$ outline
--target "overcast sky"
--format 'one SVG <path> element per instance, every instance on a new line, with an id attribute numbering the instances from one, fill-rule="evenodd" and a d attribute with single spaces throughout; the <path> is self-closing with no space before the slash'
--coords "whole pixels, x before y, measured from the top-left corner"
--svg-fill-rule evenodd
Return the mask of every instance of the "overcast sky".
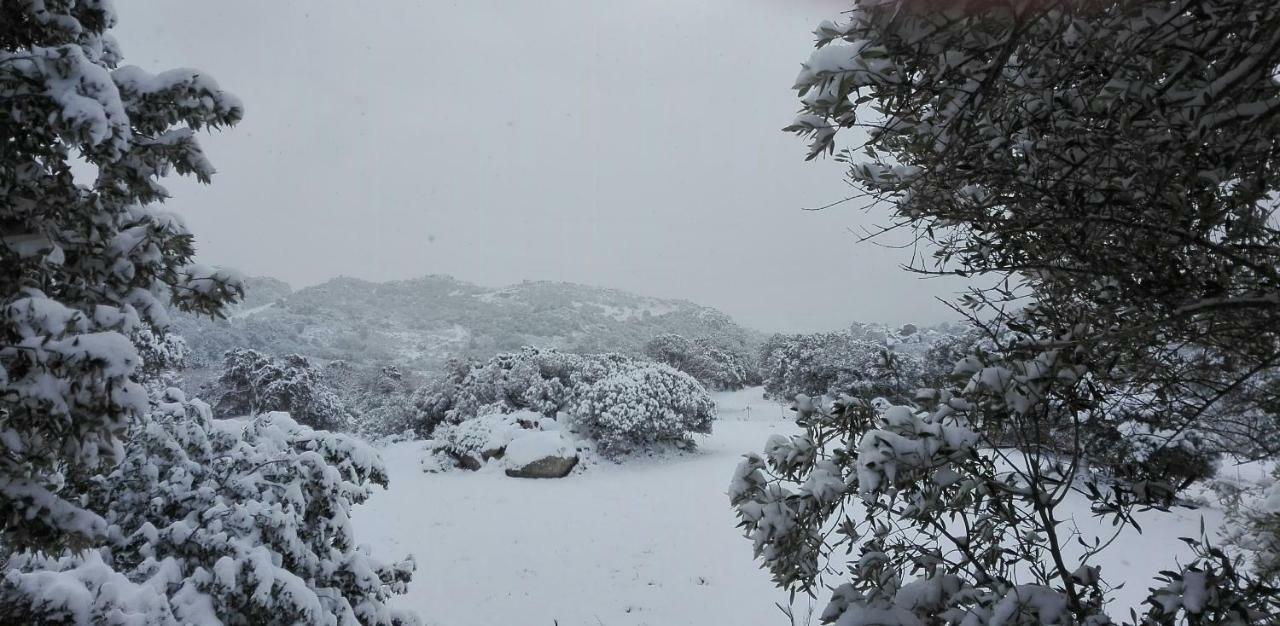
<path id="1" fill-rule="evenodd" d="M 203 142 L 219 173 L 210 187 L 170 180 L 171 208 L 185 214 L 199 241 L 200 260 L 307 286 L 337 275 L 389 281 L 439 272 L 491 287 L 527 280 L 565 280 L 685 299 L 722 309 L 748 325 L 769 331 L 841 328 L 853 320 L 933 323 L 952 317 L 934 297 L 950 297 L 960 285 L 916 278 L 897 269 L 909 252 L 857 243 L 851 233 L 877 218 L 849 206 L 817 213 L 800 210 L 847 196 L 840 165 L 830 162 L 805 163 L 803 142 L 780 131 L 797 109 L 790 84 L 812 44 L 812 27 L 846 7 L 830 0 L 595 0 L 378 2 L 224 0 L 214 3 L 130 0 L 116 3 L 122 21 L 115 32 L 128 62 L 155 71 L 187 65 L 205 70 L 246 102 L 245 121 Z"/>

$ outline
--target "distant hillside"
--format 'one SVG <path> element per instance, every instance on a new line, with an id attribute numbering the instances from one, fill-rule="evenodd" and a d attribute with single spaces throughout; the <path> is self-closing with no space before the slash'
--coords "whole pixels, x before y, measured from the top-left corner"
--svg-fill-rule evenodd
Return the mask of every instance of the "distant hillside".
<path id="1" fill-rule="evenodd" d="M 528 282 L 497 289 L 481 287 L 446 276 L 428 276 L 419 279 L 378 283 L 343 277 L 293 292 L 284 282 L 268 278 L 248 279 L 245 303 L 230 310 L 228 320 L 211 321 L 178 314 L 175 329 L 189 341 L 194 366 L 215 364 L 227 348 L 245 346 L 277 354 L 298 353 L 322 359 L 342 359 L 364 364 L 393 363 L 420 371 L 435 370 L 452 356 L 484 357 L 530 344 L 576 352 L 639 352 L 647 341 L 657 334 L 676 333 L 691 337 L 711 336 L 752 350 L 761 336 L 740 326 L 722 312 L 685 301 L 650 298 L 617 290 L 558 282 Z"/>

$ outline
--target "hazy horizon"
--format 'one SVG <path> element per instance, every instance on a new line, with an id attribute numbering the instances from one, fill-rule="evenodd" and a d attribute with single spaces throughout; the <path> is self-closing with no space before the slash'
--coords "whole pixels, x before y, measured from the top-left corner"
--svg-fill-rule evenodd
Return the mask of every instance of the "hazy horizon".
<path id="1" fill-rule="evenodd" d="M 346 274 L 340 274 L 312 283 L 300 284 L 275 276 L 260 274 L 243 274 L 247 279 L 271 279 L 283 281 L 295 292 L 311 287 L 315 287 L 336 279 L 350 279 L 379 284 L 395 282 L 406 282 L 436 276 L 442 276 L 487 289 L 498 289 L 515 286 L 527 282 L 566 283 L 584 287 L 618 290 L 632 294 L 662 300 L 684 300 L 696 305 L 711 307 L 730 315 L 740 325 L 751 330 L 767 333 L 818 332 L 847 329 L 853 323 L 874 323 L 893 325 L 912 323 L 925 326 L 931 326 L 939 323 L 960 320 L 958 316 L 953 315 L 941 317 L 931 322 L 913 318 L 878 320 L 853 318 L 824 327 L 786 328 L 760 327 L 745 321 L 734 313 L 695 299 L 661 295 L 638 290 L 624 289 L 609 285 L 550 279 L 541 279 L 533 278 L 500 284 L 484 283 L 449 274 L 429 273 L 409 277 L 381 280 Z"/>
<path id="2" fill-rule="evenodd" d="M 328 1 L 257 3 L 241 0 L 201 6 L 141 0 L 119 7 L 124 61 L 154 71 L 180 66 L 200 67 L 245 101 L 246 115 L 240 126 L 202 139 L 218 173 L 209 187 L 170 177 L 171 202 L 196 233 L 200 261 L 282 279 L 299 289 L 341 274 L 379 282 L 441 273 L 488 287 L 541 279 L 586 284 L 714 306 L 754 329 L 793 331 L 839 328 L 852 321 L 933 323 L 955 317 L 935 297 L 948 297 L 959 287 L 956 281 L 921 281 L 899 269 L 911 251 L 861 244 L 852 233 L 877 221 L 854 206 L 806 212 L 849 195 L 842 166 L 829 160 L 805 164 L 803 142 L 780 131 L 798 107 L 789 85 L 812 46 L 812 27 L 846 8 L 842 3 L 709 0 L 698 4 L 665 0 L 620 5 L 561 0 L 525 6 L 488 0 L 458 4 L 353 5 Z"/>

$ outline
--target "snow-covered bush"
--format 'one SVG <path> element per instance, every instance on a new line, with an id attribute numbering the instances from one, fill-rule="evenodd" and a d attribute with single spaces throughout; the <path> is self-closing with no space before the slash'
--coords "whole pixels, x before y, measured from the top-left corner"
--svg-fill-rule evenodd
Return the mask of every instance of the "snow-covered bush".
<path id="1" fill-rule="evenodd" d="M 222 371 L 210 391 L 214 401 L 215 414 L 221 417 L 232 417 L 250 415 L 273 411 L 287 412 L 303 423 L 318 429 L 335 430 L 347 430 L 353 425 L 351 413 L 308 359 L 300 355 L 291 355 L 275 358 L 251 349 L 237 348 L 226 353 Z"/>
<path id="2" fill-rule="evenodd" d="M 923 371 L 921 378 L 923 386 L 944 388 L 953 386 L 956 381 L 954 374 L 955 363 L 982 350 L 989 351 L 995 348 L 994 342 L 984 337 L 977 328 L 965 328 L 962 332 L 938 333 L 932 337 L 920 358 Z"/>
<path id="3" fill-rule="evenodd" d="M 506 414 L 500 413 L 478 416 L 456 424 L 444 424 L 437 428 L 433 434 L 434 448 L 445 451 L 459 458 L 469 456 L 481 460 L 486 460 L 502 452 L 511 441 L 519 435 L 520 431 L 540 428 L 541 421 L 546 418 L 538 413 L 530 411 L 520 411 Z"/>
<path id="4" fill-rule="evenodd" d="M 611 375 L 591 385 L 578 394 L 572 412 L 574 425 L 599 444 L 601 452 L 611 455 L 640 450 L 657 443 L 672 442 L 682 445 L 691 444 L 690 436 L 695 433 L 710 434 L 716 406 L 702 386 L 690 376 L 667 366 L 654 364 L 631 369 Z"/>
<path id="5" fill-rule="evenodd" d="M 531 410 L 550 416 L 567 407 L 572 400 L 574 387 L 592 382 L 630 362 L 630 358 L 619 355 L 603 355 L 585 356 L 532 348 L 525 348 L 518 352 L 500 354 L 481 364 L 452 363 L 445 375 L 423 388 L 415 398 L 428 432 L 439 423 L 455 423 L 481 415 Z"/>
<path id="6" fill-rule="evenodd" d="M 374 439 L 418 430 L 421 425 L 417 410 L 413 403 L 414 379 L 392 365 L 369 368 L 358 366 L 346 361 L 332 361 L 323 368 L 323 379 L 331 386 L 343 405 L 347 407 L 353 416 L 356 431 L 368 438 Z"/>
<path id="7" fill-rule="evenodd" d="M 572 404 L 579 390 L 613 373 L 636 367 L 635 359 L 618 354 L 580 355 L 533 348 L 524 348 L 518 352 L 502 354 L 479 364 L 455 363 L 446 375 L 424 388 L 415 399 L 427 423 L 432 425 L 444 422 L 454 423 L 480 415 L 530 410 L 552 417 Z"/>
<path id="8" fill-rule="evenodd" d="M 649 358 L 691 375 L 709 389 L 722 390 L 734 390 L 758 383 L 758 374 L 755 370 L 755 365 L 747 353 L 729 346 L 717 344 L 714 338 L 699 338 L 691 340 L 675 334 L 663 334 L 655 337 L 646 344 L 645 353 Z"/>
<path id="9" fill-rule="evenodd" d="M 606 453 L 620 453 L 660 442 L 687 442 L 690 434 L 708 432 L 714 416 L 714 405 L 703 386 L 691 377 L 668 366 L 616 354 L 576 355 L 527 347 L 519 352 L 500 355 L 486 362 L 472 366 L 456 365 L 450 373 L 423 389 L 414 399 L 423 414 L 424 423 L 437 430 L 440 424 L 457 424 L 483 416 L 530 411 L 550 418 L 564 412 L 571 427 L 579 428 L 584 436 L 597 440 Z"/>
<path id="10" fill-rule="evenodd" d="M 0 614 L 29 623 L 124 623 L 119 616 L 135 611 L 148 616 L 148 624 L 278 623 L 336 624 L 411 624 L 415 619 L 386 608 L 390 595 L 402 592 L 414 568 L 412 560 L 387 564 L 374 559 L 355 544 L 350 521 L 351 508 L 369 496 L 373 485 L 386 485 L 386 473 L 373 449 L 353 438 L 303 427 L 282 413 L 263 414 L 249 420 L 214 420 L 204 402 L 185 400 L 180 391 L 171 388 L 150 416 L 133 427 L 122 463 L 96 479 L 85 496 L 89 508 L 102 516 L 106 541 L 87 552 L 50 557 L 27 552 L 11 556 L 9 573 L 0 582 Z"/>
<path id="11" fill-rule="evenodd" d="M 1228 543 L 1242 550 L 1248 555 L 1251 567 L 1260 577 L 1272 581 L 1273 585 L 1280 587 L 1280 465 L 1276 465 L 1261 484 L 1231 484 L 1220 480 L 1217 489 L 1226 514 L 1224 533 Z"/>
<path id="12" fill-rule="evenodd" d="M 914 390 L 921 386 L 922 366 L 919 359 L 913 355 L 890 350 L 886 346 L 857 339 L 845 331 L 807 334 L 774 335 L 761 347 L 759 369 L 764 381 L 766 395 L 772 398 L 790 400 L 801 394 L 811 396 L 848 394 L 868 398 L 880 396 L 896 399 L 909 399 Z"/>

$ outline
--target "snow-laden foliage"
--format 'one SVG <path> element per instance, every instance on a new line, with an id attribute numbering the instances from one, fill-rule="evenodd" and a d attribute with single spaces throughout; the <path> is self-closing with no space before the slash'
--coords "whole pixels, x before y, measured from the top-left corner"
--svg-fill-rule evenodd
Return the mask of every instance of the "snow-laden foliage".
<path id="1" fill-rule="evenodd" d="M 444 451 L 458 458 L 469 456 L 482 461 L 487 460 L 502 452 L 511 441 L 519 435 L 520 431 L 540 429 L 543 420 L 549 419 L 539 413 L 525 410 L 512 413 L 498 413 L 480 416 L 457 423 L 441 424 L 433 434 L 433 448 Z"/>
<path id="2" fill-rule="evenodd" d="M 734 390 L 758 383 L 758 374 L 755 370 L 755 365 L 747 352 L 728 345 L 720 345 L 714 338 L 704 337 L 691 340 L 676 334 L 664 334 L 654 338 L 645 345 L 645 355 L 658 362 L 666 364 L 692 376 L 709 389 L 718 390 Z"/>
<path id="3" fill-rule="evenodd" d="M 1226 512 L 1226 521 L 1224 533 L 1228 542 L 1246 552 L 1253 570 L 1263 577 L 1275 581 L 1280 587 L 1280 465 L 1276 465 L 1261 484 L 1242 484 L 1220 480 L 1215 487 Z"/>
<path id="4" fill-rule="evenodd" d="M 986 339 L 977 328 L 966 327 L 958 332 L 940 333 L 932 337 L 920 358 L 923 366 L 922 382 L 927 387 L 949 387 L 955 380 L 955 363 L 968 356 L 984 351 L 989 352 L 995 348 L 995 343 Z"/>
<path id="5" fill-rule="evenodd" d="M 110 2 L 7 2 L 0 10 L 0 157 L 0 391 L 0 527 L 5 545 L 50 548 L 83 543 L 101 534 L 103 521 L 80 505 L 76 487 L 85 477 L 120 460 L 128 425 L 147 411 L 146 394 L 133 376 L 142 362 L 129 337 L 167 326 L 166 299 L 178 309 L 213 314 L 240 290 L 237 280 L 227 273 L 193 264 L 193 240 L 180 218 L 151 205 L 167 195 L 158 178 L 168 172 L 193 175 L 205 182 L 213 172 L 196 141 L 195 130 L 232 125 L 242 117 L 242 105 L 208 76 L 192 70 L 173 70 L 154 75 L 120 63 L 121 50 L 107 31 L 116 21 Z M 72 164 L 87 164 L 96 175 L 77 181 Z"/>
<path id="6" fill-rule="evenodd" d="M 518 352 L 501 354 L 485 362 L 474 364 L 458 361 L 453 362 L 445 374 L 416 393 L 415 402 L 421 411 L 428 431 L 441 423 L 456 423 L 482 415 L 530 410 L 552 417 L 571 406 L 578 387 L 588 385 L 605 376 L 628 367 L 633 361 L 627 357 L 613 354 L 585 356 L 532 348 L 525 348 Z"/>
<path id="7" fill-rule="evenodd" d="M 1080 468 L 1090 455 L 1079 448 L 1058 453 L 1017 438 L 1013 448 L 995 448 L 982 425 L 991 419 L 1054 426 L 1060 419 L 1080 425 L 1082 419 L 1059 410 L 1071 400 L 1085 399 L 1071 390 L 1087 388 L 1076 364 L 1057 356 L 1045 355 L 1022 362 L 981 363 L 972 358 L 956 366 L 969 379 L 962 392 L 933 389 L 919 405 L 879 407 L 850 396 L 800 407 L 801 435 L 770 438 L 762 454 L 749 454 L 732 479 L 728 494 L 757 556 L 781 587 L 809 591 L 825 584 L 837 587 L 821 619 L 835 624 L 911 626 L 922 624 L 1109 624 L 1106 602 L 1111 584 L 1098 566 L 1098 554 L 1107 547 L 1107 537 L 1080 537 L 1083 555 L 1068 558 L 1062 543 L 1072 538 L 1055 509 L 1067 497 L 1090 499 L 1094 513 L 1121 525 L 1135 523 L 1132 514 L 1139 508 L 1167 509 L 1178 486 L 1161 479 L 1131 479 L 1111 473 L 1101 463 L 1088 473 Z M 1189 540 L 1198 558 L 1162 574 L 1165 584 L 1152 589 L 1144 624 L 1209 623 L 1258 624 L 1280 607 L 1280 593 L 1263 578 L 1244 574 L 1235 562 L 1204 540 Z M 844 571 L 843 583 L 824 580 L 823 573 Z M 1089 416 L 1106 420 L 1104 411 Z"/>
<path id="8" fill-rule="evenodd" d="M 860 0 L 841 23 L 825 22 L 817 29 L 818 46 L 796 79 L 802 113 L 788 129 L 811 139 L 811 157 L 833 151 L 843 129 L 856 129 L 857 148 L 841 152 L 853 183 L 891 212 L 893 230 L 912 230 L 927 247 L 916 271 L 965 275 L 995 274 L 997 287 L 977 290 L 967 301 L 984 315 L 1008 318 L 1016 309 L 1000 302 L 1033 295 L 1036 323 L 1117 362 L 1095 374 L 1147 392 L 1154 413 L 1176 415 L 1172 420 L 1201 423 L 1216 419 L 1227 435 L 1260 434 L 1255 456 L 1280 454 L 1280 438 L 1255 409 L 1274 416 L 1280 403 L 1256 381 L 1273 379 L 1280 364 L 1280 228 L 1273 218 L 1279 178 L 1272 152 L 1280 127 L 1280 50 L 1273 40 L 1280 23 L 1280 7 L 1267 0 L 1076 2 L 1070 0 L 948 3 Z"/>
<path id="9" fill-rule="evenodd" d="M 194 132 L 237 123 L 243 106 L 202 72 L 182 68 L 154 75 L 121 63 L 121 49 L 107 31 L 116 23 L 112 3 L 94 0 L 33 1 L 0 3 L 0 199 L 0 512 L 0 615 L 5 623 L 108 624 L 397 623 L 384 601 L 408 579 L 411 563 L 381 565 L 355 547 L 348 519 L 350 508 L 386 477 L 372 451 L 352 440 L 299 426 L 285 415 L 267 415 L 248 422 L 213 422 L 207 406 L 172 392 L 155 406 L 148 397 L 185 353 L 181 342 L 168 334 L 168 305 L 179 311 L 215 316 L 242 291 L 240 280 L 227 272 L 193 264 L 194 242 L 180 218 L 153 206 L 168 195 L 158 180 L 175 172 L 207 183 L 214 170 L 201 151 Z"/>
<path id="10" fill-rule="evenodd" d="M 415 620 L 387 609 L 386 602 L 393 593 L 401 593 L 414 568 L 412 560 L 388 564 L 376 560 L 355 544 L 350 521 L 351 508 L 369 497 L 373 485 L 386 485 L 386 474 L 375 452 L 357 439 L 303 427 L 282 413 L 268 413 L 249 420 L 214 420 L 204 402 L 185 400 L 179 390 L 171 389 L 149 416 L 131 431 L 123 462 L 107 474 L 95 478 L 86 496 L 89 508 L 102 514 L 107 542 L 87 552 L 51 557 L 28 552 L 11 556 L 8 572 L 0 582 L 0 614 L 23 623 L 130 623 L 125 616 L 135 612 L 147 624 L 296 623 L 317 624 L 402 624 Z"/>
<path id="11" fill-rule="evenodd" d="M 710 434 L 715 414 L 715 405 L 702 386 L 688 375 L 667 366 L 648 364 L 617 372 L 594 383 L 579 392 L 571 410 L 575 425 L 598 444 L 604 454 L 617 454 L 638 451 L 660 442 L 692 443 L 688 438 L 695 433 Z"/>
<path id="12" fill-rule="evenodd" d="M 658 442 L 688 443 L 690 434 L 709 432 L 714 415 L 714 405 L 703 386 L 692 377 L 669 366 L 615 354 L 577 355 L 528 347 L 520 352 L 500 355 L 480 365 L 455 364 L 451 372 L 421 390 L 415 398 L 428 431 L 441 423 L 455 424 L 481 416 L 529 411 L 551 418 L 564 412 L 572 426 L 599 443 L 601 452 L 612 454 L 637 450 Z"/>
<path id="13" fill-rule="evenodd" d="M 778 399 L 792 399 L 798 395 L 819 396 L 826 394 L 846 394 L 869 398 L 877 396 L 899 399 L 910 398 L 915 389 L 921 386 L 922 366 L 920 359 L 910 354 L 889 349 L 885 345 L 857 339 L 847 332 L 774 335 L 760 348 L 759 371 L 764 380 L 766 395 Z"/>
<path id="14" fill-rule="evenodd" d="M 209 391 L 214 401 L 215 414 L 221 417 L 233 417 L 258 414 L 273 411 L 286 411 L 303 423 L 318 429 L 346 430 L 350 428 L 353 420 L 350 411 L 325 380 L 321 372 L 307 358 L 300 355 L 291 355 L 275 358 L 250 349 L 238 348 L 225 353 L 222 373 Z"/>
<path id="15" fill-rule="evenodd" d="M 399 435 L 416 430 L 421 424 L 411 396 L 417 385 L 417 376 L 407 375 L 398 368 L 391 365 L 367 368 L 344 361 L 334 361 L 324 366 L 323 375 L 325 382 L 332 386 L 339 399 L 351 411 L 357 432 L 368 438 L 375 438 Z"/>
<path id="16" fill-rule="evenodd" d="M 1264 0 L 1096 2 L 855 0 L 843 20 L 819 25 L 817 47 L 796 78 L 802 111 L 787 129 L 811 139 L 809 158 L 834 151 L 844 129 L 857 129 L 858 146 L 837 157 L 849 164 L 849 181 L 892 216 L 881 232 L 914 232 L 922 255 L 912 258 L 916 272 L 983 277 L 959 307 L 994 345 L 956 364 L 963 388 L 923 390 L 915 407 L 878 414 L 850 398 L 805 408 L 806 437 L 747 460 L 732 490 L 742 522 L 780 584 L 805 589 L 815 586 L 814 567 L 844 541 L 855 556 L 823 619 L 840 624 L 1106 624 L 1108 581 L 1096 564 L 1109 539 L 1070 536 L 1057 509 L 1066 497 L 1087 499 L 1094 513 L 1124 528 L 1139 508 L 1165 509 L 1177 503 L 1179 490 L 1206 474 L 1219 444 L 1275 419 L 1274 393 L 1262 390 L 1280 363 L 1280 233 L 1273 218 L 1277 188 L 1275 144 L 1280 132 L 1280 5 Z M 1169 567 L 1136 621 L 1146 624 L 1261 624 L 1275 621 L 1280 592 L 1201 538 L 1188 540 L 1197 558 Z M 950 439 L 931 430 L 949 419 L 976 437 L 966 453 L 951 449 Z M 1280 449 L 1266 440 L 1230 452 L 1273 458 Z M 870 461 L 900 470 L 908 459 L 906 480 L 873 471 Z M 860 498 L 865 515 L 849 514 L 839 502 Z"/>

